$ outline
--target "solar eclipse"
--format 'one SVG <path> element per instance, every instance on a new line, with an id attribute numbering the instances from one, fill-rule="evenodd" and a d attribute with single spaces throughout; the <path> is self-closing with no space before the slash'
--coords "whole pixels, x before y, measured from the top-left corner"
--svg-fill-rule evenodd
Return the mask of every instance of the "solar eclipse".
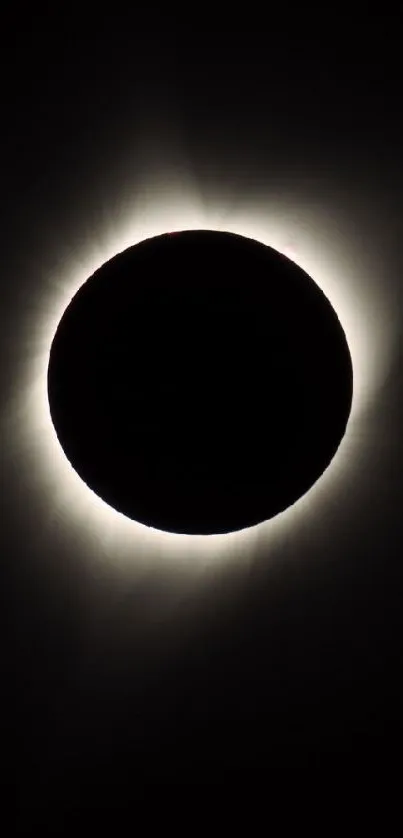
<path id="1" fill-rule="evenodd" d="M 52 341 L 48 370 L 48 395 L 52 421 L 65 455 L 82 480 L 106 503 L 130 519 L 165 532 L 192 535 L 208 535 L 233 532 L 263 523 L 295 503 L 319 478 L 334 457 L 346 429 L 353 396 L 353 368 L 346 337 L 335 311 L 322 291 L 303 269 L 273 248 L 247 237 L 218 230 L 189 230 L 149 237 L 108 260 L 80 287 L 63 314 Z"/>

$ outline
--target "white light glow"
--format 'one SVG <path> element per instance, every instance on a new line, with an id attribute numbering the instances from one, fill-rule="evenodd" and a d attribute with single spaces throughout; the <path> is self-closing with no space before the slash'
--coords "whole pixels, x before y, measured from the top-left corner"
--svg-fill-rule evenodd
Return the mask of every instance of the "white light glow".
<path id="1" fill-rule="evenodd" d="M 299 222 L 293 205 L 292 225 L 287 219 L 287 205 L 280 211 L 275 201 L 259 206 L 246 204 L 233 209 L 220 205 L 219 199 L 206 211 L 195 194 L 188 195 L 181 185 L 165 195 L 146 196 L 120 219 L 77 248 L 74 257 L 69 254 L 61 268 L 49 270 L 25 319 L 19 343 L 25 353 L 23 369 L 16 384 L 15 400 L 8 408 L 7 423 L 9 442 L 19 462 L 18 467 L 31 492 L 36 494 L 42 520 L 62 519 L 64 526 L 79 533 L 89 553 L 105 556 L 112 555 L 115 562 L 143 566 L 150 561 L 193 567 L 240 561 L 252 555 L 257 545 L 274 543 L 292 529 L 307 526 L 317 515 L 324 516 L 327 505 L 335 504 L 344 486 L 354 479 L 354 471 L 360 459 L 360 445 L 365 431 L 365 417 L 388 373 L 396 332 L 394 321 L 379 284 L 369 281 L 361 252 L 339 235 L 332 240 L 331 229 L 319 212 L 307 222 L 308 214 L 301 205 Z M 258 240 L 286 254 L 305 270 L 323 291 L 337 313 L 347 337 L 354 367 L 354 393 L 352 410 L 346 434 L 333 461 L 315 485 L 288 510 L 267 522 L 242 532 L 213 536 L 189 536 L 164 533 L 133 522 L 111 508 L 88 488 L 69 464 L 58 442 L 50 417 L 47 392 L 47 370 L 50 346 L 62 314 L 78 289 L 95 270 L 117 253 L 146 238 L 167 232 L 202 228 L 232 232 Z"/>

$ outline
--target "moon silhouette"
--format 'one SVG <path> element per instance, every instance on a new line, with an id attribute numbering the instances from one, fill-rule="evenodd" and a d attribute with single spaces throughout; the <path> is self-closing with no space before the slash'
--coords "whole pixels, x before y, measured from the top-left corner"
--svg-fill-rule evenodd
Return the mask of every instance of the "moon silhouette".
<path id="1" fill-rule="evenodd" d="M 225 533 L 246 528 L 274 517 L 296 502 L 319 479 L 336 453 L 349 419 L 353 390 L 353 368 L 345 335 L 334 309 L 312 278 L 291 260 L 260 242 L 230 233 L 204 230 L 191 230 L 149 238 L 120 253 L 99 268 L 77 292 L 61 318 L 52 343 L 48 369 L 48 396 L 52 421 L 64 453 L 82 480 L 111 507 L 142 524 L 169 532 L 193 534 Z"/>

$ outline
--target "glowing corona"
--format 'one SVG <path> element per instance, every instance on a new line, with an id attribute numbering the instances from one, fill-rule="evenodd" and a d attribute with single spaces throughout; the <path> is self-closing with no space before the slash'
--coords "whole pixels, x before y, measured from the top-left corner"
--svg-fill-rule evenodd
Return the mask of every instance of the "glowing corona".
<path id="1" fill-rule="evenodd" d="M 181 197 L 176 193 L 151 202 L 149 207 L 134 207 L 124 222 L 119 221 L 116 230 L 101 230 L 60 270 L 48 275 L 34 302 L 37 311 L 26 313 L 20 338 L 24 353 L 24 368 L 16 384 L 15 401 L 9 406 L 6 420 L 10 446 L 19 460 L 19 468 L 44 520 L 56 518 L 83 540 L 89 552 L 113 556 L 113 561 L 143 565 L 152 560 L 196 567 L 224 561 L 233 562 L 252 554 L 257 545 L 267 545 L 307 526 L 318 516 L 324 516 L 348 483 L 353 481 L 365 432 L 366 414 L 388 373 L 395 333 L 390 311 L 381 292 L 365 281 L 358 251 L 339 237 L 333 243 L 322 217 L 311 218 L 311 232 L 295 220 L 295 205 L 292 226 L 269 200 L 263 208 L 246 205 L 232 210 L 220 205 L 219 199 L 208 212 L 201 208 L 197 196 Z M 90 491 L 71 467 L 58 442 L 50 417 L 47 393 L 47 367 L 51 342 L 63 312 L 78 289 L 97 268 L 115 254 L 143 239 L 162 233 L 201 228 L 233 232 L 258 240 L 284 253 L 302 267 L 324 292 L 338 315 L 348 341 L 354 369 L 354 391 L 352 409 L 346 433 L 334 459 L 320 480 L 295 505 L 267 523 L 234 534 L 214 536 L 180 536 L 149 529 L 122 516 Z M 302 206 L 301 217 L 306 218 Z"/>

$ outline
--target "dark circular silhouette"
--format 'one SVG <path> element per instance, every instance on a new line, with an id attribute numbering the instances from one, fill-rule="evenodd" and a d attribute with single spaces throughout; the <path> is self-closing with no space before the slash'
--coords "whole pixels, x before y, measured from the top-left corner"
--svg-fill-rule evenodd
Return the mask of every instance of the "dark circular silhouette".
<path id="1" fill-rule="evenodd" d="M 282 254 L 256 241 L 234 234 L 201 230 L 161 235 L 141 242 L 109 260 L 79 289 L 64 313 L 52 342 L 48 372 L 48 391 L 51 416 L 60 444 L 76 472 L 97 495 L 129 518 L 161 530 L 193 534 L 221 533 L 242 529 L 267 520 L 291 505 L 315 483 L 333 458 L 345 431 L 352 403 L 353 377 L 351 358 L 343 329 L 328 300 L 310 277 Z"/>

